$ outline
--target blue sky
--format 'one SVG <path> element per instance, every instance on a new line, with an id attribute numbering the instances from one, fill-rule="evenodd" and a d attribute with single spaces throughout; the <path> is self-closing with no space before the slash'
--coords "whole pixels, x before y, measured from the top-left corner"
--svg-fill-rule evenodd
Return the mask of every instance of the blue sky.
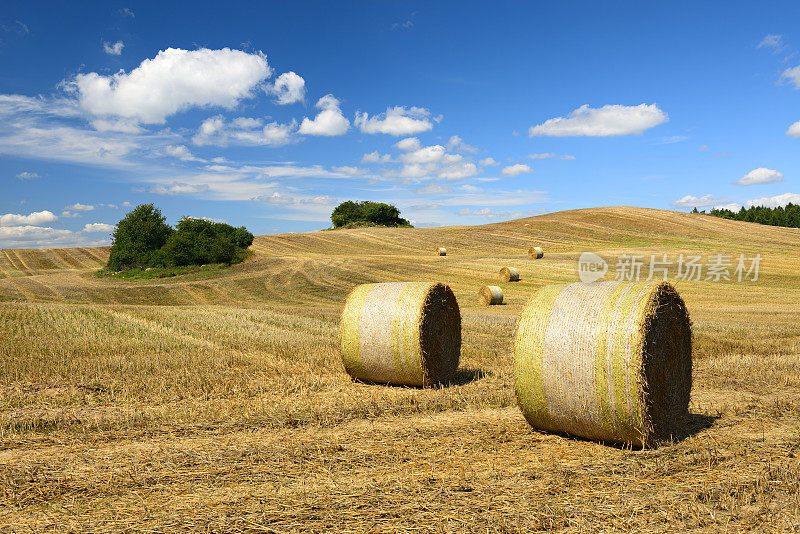
<path id="1" fill-rule="evenodd" d="M 309 231 L 328 227 L 331 208 L 345 199 L 393 202 L 417 226 L 485 223 L 567 209 L 615 205 L 678 209 L 800 202 L 800 3 L 775 1 L 767 6 L 730 2 L 682 3 L 366 2 L 226 3 L 32 3 L 11 1 L 0 13 L 0 247 L 57 246 L 107 244 L 112 226 L 136 203 L 156 203 L 172 224 L 185 215 L 222 220 L 258 233 Z"/>

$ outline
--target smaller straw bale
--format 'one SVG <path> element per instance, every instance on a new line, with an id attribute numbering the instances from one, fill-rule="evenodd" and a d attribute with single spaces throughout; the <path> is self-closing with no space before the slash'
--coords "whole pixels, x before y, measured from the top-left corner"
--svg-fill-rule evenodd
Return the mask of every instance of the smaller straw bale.
<path id="1" fill-rule="evenodd" d="M 519 281 L 519 274 L 515 268 L 511 267 L 503 267 L 500 271 L 500 282 L 514 282 Z"/>
<path id="2" fill-rule="evenodd" d="M 503 300 L 503 294 L 501 288 L 497 286 L 483 286 L 478 293 L 478 299 L 480 304 L 484 306 L 497 305 L 502 304 Z"/>
<path id="3" fill-rule="evenodd" d="M 541 259 L 543 256 L 543 252 L 542 248 L 538 247 L 533 247 L 528 250 L 528 252 L 529 256 L 534 259 Z"/>
<path id="4" fill-rule="evenodd" d="M 446 248 L 442 247 L 439 247 L 437 251 L 437 255 L 440 256 L 446 256 L 447 250 L 446 252 Z"/>

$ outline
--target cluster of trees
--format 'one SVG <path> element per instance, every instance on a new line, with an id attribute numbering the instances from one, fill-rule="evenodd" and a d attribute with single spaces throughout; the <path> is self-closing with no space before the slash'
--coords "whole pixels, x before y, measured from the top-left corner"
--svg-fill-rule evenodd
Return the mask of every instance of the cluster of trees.
<path id="1" fill-rule="evenodd" d="M 112 245 L 107 266 L 109 270 L 117 271 L 134 268 L 155 267 L 170 267 L 219 263 L 229 264 L 241 261 L 246 257 L 246 250 L 252 243 L 254 236 L 244 226 L 236 228 L 227 224 L 189 217 L 182 218 L 175 229 L 167 224 L 160 210 L 152 204 L 144 204 L 138 206 L 119 221 L 112 235 Z"/>
<path id="2" fill-rule="evenodd" d="M 338 205 L 333 211 L 331 217 L 334 228 L 377 225 L 395 227 L 411 227 L 409 221 L 400 217 L 400 210 L 393 205 L 382 203 L 367 201 L 356 202 L 352 201 L 345 201 Z"/>
<path id="3" fill-rule="evenodd" d="M 800 205 L 790 203 L 783 207 L 772 208 L 760 206 L 753 206 L 746 209 L 743 206 L 737 213 L 727 209 L 712 209 L 709 214 L 719 217 L 734 220 L 753 222 L 766 225 L 800 228 Z M 694 212 L 698 212 L 695 208 Z"/>

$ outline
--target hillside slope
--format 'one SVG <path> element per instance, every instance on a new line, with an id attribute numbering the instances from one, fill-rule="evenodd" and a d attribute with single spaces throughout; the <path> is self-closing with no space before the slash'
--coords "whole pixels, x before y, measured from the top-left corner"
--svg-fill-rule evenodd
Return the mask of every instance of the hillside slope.
<path id="1" fill-rule="evenodd" d="M 0 251 L 0 301 L 186 305 L 197 304 L 280 305 L 311 304 L 337 307 L 356 283 L 417 279 L 439 280 L 452 284 L 458 294 L 472 295 L 477 286 L 494 281 L 498 270 L 508 264 L 522 271 L 522 283 L 512 286 L 524 296 L 541 284 L 577 280 L 576 263 L 580 251 L 597 252 L 614 264 L 619 253 L 669 255 L 671 260 L 682 254 L 763 255 L 762 276 L 789 287 L 800 267 L 800 230 L 725 220 L 709 216 L 639 208 L 614 207 L 567 211 L 487 225 L 415 229 L 372 228 L 258 236 L 253 243 L 254 257 L 218 277 L 130 282 L 95 278 L 92 274 L 107 260 L 109 247 L 62 249 L 17 249 Z M 547 251 L 544 260 L 535 261 L 527 258 L 526 250 L 535 244 Z M 433 254 L 436 246 L 446 246 L 449 255 L 440 258 Z M 517 302 L 513 293 L 506 302 Z"/>

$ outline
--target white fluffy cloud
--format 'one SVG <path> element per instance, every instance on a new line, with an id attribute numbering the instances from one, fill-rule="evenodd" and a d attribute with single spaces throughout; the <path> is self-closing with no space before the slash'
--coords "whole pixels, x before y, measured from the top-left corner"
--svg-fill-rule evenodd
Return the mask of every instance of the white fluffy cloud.
<path id="1" fill-rule="evenodd" d="M 117 56 L 121 55 L 124 45 L 123 41 L 118 41 L 114 43 L 104 42 L 103 44 L 103 48 L 106 54 L 110 55 Z"/>
<path id="2" fill-rule="evenodd" d="M 548 120 L 542 124 L 530 128 L 528 136 L 553 136 L 557 137 L 572 136 L 610 136 L 640 134 L 645 130 L 651 128 L 668 121 L 668 116 L 654 104 L 650 105 L 643 104 L 636 106 L 608 105 L 595 109 L 584 105 L 570 113 L 569 117 L 559 117 Z"/>
<path id="3" fill-rule="evenodd" d="M 58 217 L 50 211 L 44 210 L 45 211 L 34 212 L 27 215 L 15 214 L 6 214 L 0 215 L 0 226 L 14 226 L 37 225 L 50 222 L 57 220 Z"/>
<path id="4" fill-rule="evenodd" d="M 445 154 L 445 148 L 440 145 L 432 145 L 405 153 L 400 156 L 400 160 L 406 163 L 416 163 L 420 164 L 437 162 L 442 160 Z"/>
<path id="5" fill-rule="evenodd" d="M 528 173 L 532 172 L 532 168 L 525 164 L 513 164 L 515 165 L 508 166 L 502 169 L 502 175 L 507 176 L 517 176 L 524 173 Z"/>
<path id="6" fill-rule="evenodd" d="M 165 147 L 165 152 L 166 154 L 179 159 L 183 161 L 199 161 L 199 158 L 195 157 L 189 150 L 185 145 L 169 145 Z"/>
<path id="7" fill-rule="evenodd" d="M 800 194 L 792 193 L 785 193 L 783 194 L 774 196 L 748 200 L 746 203 L 746 207 L 759 206 L 770 207 L 772 208 L 785 206 L 789 203 L 800 204 Z"/>
<path id="8" fill-rule="evenodd" d="M 359 127 L 362 132 L 371 134 L 382 133 L 395 136 L 412 135 L 433 129 L 433 124 L 429 119 L 430 113 L 427 109 L 416 107 L 395 106 L 391 108 L 387 108 L 386 112 L 370 118 L 366 112 L 362 113 L 357 111 L 355 117 L 355 125 Z"/>
<path id="9" fill-rule="evenodd" d="M 788 83 L 792 85 L 797 89 L 800 89 L 800 65 L 787 69 L 781 74 L 780 81 L 783 83 Z"/>
<path id="10" fill-rule="evenodd" d="M 436 184 L 430 184 L 416 190 L 416 193 L 425 195 L 428 194 L 445 194 L 454 192 L 453 188 L 449 186 Z"/>
<path id="11" fill-rule="evenodd" d="M 726 209 L 730 211 L 737 212 L 740 210 L 741 206 L 740 204 L 733 202 L 725 204 L 717 205 L 714 206 L 714 209 Z"/>
<path id="12" fill-rule="evenodd" d="M 303 101 L 305 97 L 305 80 L 300 76 L 291 70 L 290 72 L 284 73 L 277 77 L 274 83 L 266 88 L 267 93 L 277 96 L 274 102 L 280 105 L 285 105 Z"/>
<path id="13" fill-rule="evenodd" d="M 292 142 L 292 133 L 296 126 L 296 121 L 289 124 L 281 124 L 276 122 L 264 123 L 263 119 L 241 117 L 228 121 L 221 116 L 214 116 L 207 119 L 202 123 L 197 133 L 192 139 L 194 144 L 200 146 L 207 145 L 226 146 L 230 144 L 253 146 L 281 146 Z"/>
<path id="14" fill-rule="evenodd" d="M 447 149 L 454 151 L 459 151 L 471 153 L 476 153 L 479 149 L 474 146 L 466 144 L 460 136 L 454 135 L 449 140 L 447 144 Z"/>
<path id="15" fill-rule="evenodd" d="M 421 149 L 421 144 L 418 138 L 414 137 L 409 137 L 401 140 L 394 144 L 396 148 L 402 151 L 413 151 Z"/>
<path id="16" fill-rule="evenodd" d="M 786 132 L 786 134 L 792 137 L 800 138 L 800 121 L 798 121 L 790 126 Z"/>
<path id="17" fill-rule="evenodd" d="M 783 175 L 779 171 L 762 167 L 753 170 L 749 172 L 741 178 L 735 181 L 736 184 L 743 185 L 765 184 L 783 181 Z"/>
<path id="18" fill-rule="evenodd" d="M 377 150 L 373 152 L 368 154 L 364 154 L 361 160 L 362 163 L 384 163 L 392 161 L 390 154 L 385 154 L 381 155 Z"/>
<path id="19" fill-rule="evenodd" d="M 673 202 L 673 205 L 677 207 L 686 208 L 705 207 L 719 205 L 729 202 L 730 200 L 717 198 L 710 194 L 699 197 L 690 195 L 687 195 Z"/>
<path id="20" fill-rule="evenodd" d="M 17 178 L 22 179 L 32 179 L 40 177 L 37 173 L 28 171 L 24 171 L 16 175 Z"/>
<path id="21" fill-rule="evenodd" d="M 85 225 L 82 231 L 85 232 L 106 232 L 108 233 L 113 231 L 115 227 L 111 225 L 103 223 L 90 223 Z"/>
<path id="22" fill-rule="evenodd" d="M 476 165 L 470 162 L 461 162 L 447 166 L 440 170 L 438 177 L 450 181 L 454 181 L 477 175 L 478 173 Z"/>
<path id="23" fill-rule="evenodd" d="M 45 227 L 28 225 L 24 226 L 5 227 L 0 226 L 0 247 L 4 248 L 54 246 L 58 244 L 63 244 L 68 240 L 73 239 L 74 235 L 70 230 L 61 230 Z"/>
<path id="24" fill-rule="evenodd" d="M 500 164 L 491 157 L 487 157 L 487 158 L 479 160 L 480 161 L 478 163 L 482 166 L 496 166 Z"/>
<path id="25" fill-rule="evenodd" d="M 145 60 L 128 74 L 123 71 L 106 77 L 93 72 L 76 76 L 70 85 L 78 94 L 81 107 L 89 113 L 98 116 L 115 116 L 133 119 L 146 124 L 162 124 L 168 116 L 192 107 L 216 106 L 231 109 L 243 99 L 252 96 L 254 88 L 273 73 L 263 53 L 253 54 L 227 48 L 217 50 L 203 49 L 191 51 L 169 48 L 158 53 L 155 58 Z"/>
<path id="26" fill-rule="evenodd" d="M 334 172 L 340 173 L 346 176 L 359 176 L 365 174 L 367 170 L 352 166 L 340 166 L 338 167 L 331 167 Z"/>
<path id="27" fill-rule="evenodd" d="M 80 203 L 76 203 L 74 204 L 66 207 L 65 209 L 77 211 L 92 211 L 96 208 L 95 207 L 94 205 L 85 205 Z"/>
<path id="28" fill-rule="evenodd" d="M 323 136 L 334 136 L 341 135 L 347 132 L 350 126 L 349 120 L 344 117 L 340 108 L 340 102 L 332 94 L 328 94 L 318 100 L 316 107 L 321 110 L 313 120 L 305 116 L 299 128 L 299 133 L 304 135 Z"/>

